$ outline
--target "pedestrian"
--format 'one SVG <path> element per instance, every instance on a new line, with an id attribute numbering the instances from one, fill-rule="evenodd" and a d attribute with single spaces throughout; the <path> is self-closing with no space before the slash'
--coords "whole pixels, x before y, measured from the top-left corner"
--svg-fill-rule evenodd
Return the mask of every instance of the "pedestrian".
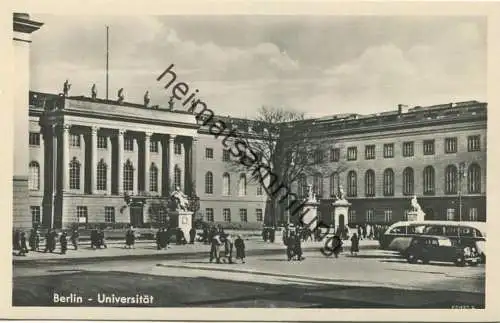
<path id="1" fill-rule="evenodd" d="M 209 260 L 211 264 L 214 259 L 216 260 L 216 263 L 220 263 L 220 252 L 221 238 L 219 233 L 216 233 L 216 234 L 212 236 L 210 252 L 210 258 Z"/>
<path id="2" fill-rule="evenodd" d="M 228 234 L 224 234 L 223 238 L 224 246 L 224 257 L 223 262 L 226 263 L 226 259 L 228 263 L 231 264 L 233 263 L 232 259 L 233 249 L 234 244 L 233 243 L 232 237 Z"/>
<path id="3" fill-rule="evenodd" d="M 20 250 L 20 244 L 21 232 L 19 230 L 15 230 L 13 236 L 13 250 Z"/>
<path id="4" fill-rule="evenodd" d="M 332 240 L 332 247 L 335 258 L 338 258 L 338 256 L 341 252 L 343 243 L 341 239 L 338 235 L 335 235 Z"/>
<path id="5" fill-rule="evenodd" d="M 107 244 L 106 243 L 104 231 L 101 229 L 99 229 L 98 232 L 99 246 L 101 246 L 105 248 L 107 248 Z"/>
<path id="6" fill-rule="evenodd" d="M 242 235 L 238 235 L 237 238 L 234 243 L 236 250 L 236 260 L 241 259 L 242 263 L 245 263 L 245 245 L 244 241 L 241 236 Z"/>
<path id="7" fill-rule="evenodd" d="M 367 228 L 365 223 L 362 228 L 362 233 L 363 239 L 366 239 L 367 237 Z"/>
<path id="8" fill-rule="evenodd" d="M 27 256 L 25 255 L 29 253 L 27 244 L 26 233 L 24 232 L 20 232 L 19 251 L 18 255 L 21 256 Z"/>
<path id="9" fill-rule="evenodd" d="M 269 232 L 269 241 L 272 243 L 276 242 L 275 241 L 275 234 L 276 228 L 274 227 L 272 227 Z"/>
<path id="10" fill-rule="evenodd" d="M 352 237 L 351 238 L 351 247 L 350 252 L 351 250 L 351 255 L 357 255 L 357 254 L 359 251 L 359 238 L 357 234 L 358 233 L 353 233 Z"/>
<path id="11" fill-rule="evenodd" d="M 302 250 L 300 232 L 297 232 L 295 235 L 294 248 L 294 252 L 297 257 L 298 262 L 299 261 L 301 261 L 305 258 L 302 257 Z"/>
<path id="12" fill-rule="evenodd" d="M 74 250 L 78 250 L 79 237 L 79 233 L 77 228 L 75 228 L 72 232 L 72 234 L 70 238 L 73 246 Z M 91 241 L 91 245 L 92 247 L 92 243 Z"/>
<path id="13" fill-rule="evenodd" d="M 295 255 L 295 240 L 296 242 L 295 232 L 291 230 L 285 239 L 285 244 L 287 248 L 287 257 L 288 261 L 291 261 Z"/>
<path id="14" fill-rule="evenodd" d="M 196 229 L 193 227 L 192 227 L 189 232 L 190 236 L 190 239 L 189 244 L 194 244 L 194 243 L 196 236 Z"/>
<path id="15" fill-rule="evenodd" d="M 157 250 L 161 250 L 162 248 L 162 240 L 163 228 L 159 228 L 156 234 L 156 240 Z"/>
<path id="16" fill-rule="evenodd" d="M 63 231 L 60 237 L 59 242 L 60 242 L 61 254 L 66 254 L 67 248 L 67 235 L 66 231 Z"/>
<path id="17" fill-rule="evenodd" d="M 132 227 L 130 227 L 126 232 L 125 240 L 126 248 L 132 249 L 133 247 L 134 249 L 135 241 L 135 233 Z"/>

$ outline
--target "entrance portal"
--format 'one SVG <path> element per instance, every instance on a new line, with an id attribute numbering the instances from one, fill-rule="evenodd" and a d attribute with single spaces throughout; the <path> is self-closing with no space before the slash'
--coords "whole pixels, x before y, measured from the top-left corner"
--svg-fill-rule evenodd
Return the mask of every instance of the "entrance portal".
<path id="1" fill-rule="evenodd" d="M 130 224 L 134 227 L 140 227 L 144 224 L 143 213 L 143 205 L 141 204 L 133 204 L 135 205 L 130 205 Z"/>

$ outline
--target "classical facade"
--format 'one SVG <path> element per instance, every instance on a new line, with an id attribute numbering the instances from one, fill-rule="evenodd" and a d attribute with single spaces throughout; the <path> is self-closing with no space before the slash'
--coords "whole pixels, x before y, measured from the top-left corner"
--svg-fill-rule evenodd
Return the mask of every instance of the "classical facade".
<path id="1" fill-rule="evenodd" d="M 186 193 L 200 197 L 200 207 L 196 215 L 206 221 L 231 227 L 257 228 L 264 223 L 266 195 L 262 187 L 251 181 L 251 176 L 231 162 L 231 155 L 223 144 L 223 138 L 216 138 L 197 122 L 193 115 L 185 112 L 124 102 L 102 100 L 97 98 L 67 96 L 30 92 L 29 158 L 29 201 L 31 220 L 45 226 L 66 227 L 75 223 L 133 224 L 139 226 L 153 222 L 163 222 L 166 214 L 160 206 L 177 185 Z M 308 184 L 312 184 L 320 202 L 319 213 L 324 223 L 333 224 L 333 197 L 342 186 L 346 197 L 352 204 L 347 220 L 351 223 L 390 223 L 407 218 L 411 199 L 415 194 L 428 219 L 486 221 L 486 103 L 471 102 L 416 108 L 373 115 L 340 115 L 304 121 L 291 128 L 295 132 L 308 127 L 312 141 L 318 140 L 323 150 L 317 154 L 317 163 L 330 172 L 305 174 L 300 181 L 292 186 L 300 195 Z M 239 130 L 240 135 L 259 137 L 259 130 L 248 120 L 225 117 L 216 117 Z M 23 221 L 15 221 L 15 225 L 23 225 Z M 126 195 L 130 197 L 129 203 L 124 202 Z"/>
<path id="2" fill-rule="evenodd" d="M 350 223 L 390 223 L 407 219 L 407 213 L 411 209 L 410 200 L 415 194 L 428 219 L 441 220 L 486 221 L 486 157 L 487 103 L 472 101 L 426 107 L 416 107 L 403 112 L 402 106 L 392 112 L 370 115 L 354 115 L 333 116 L 307 121 L 301 126 L 313 129 L 311 135 L 328 148 L 318 154 L 321 158 L 318 163 L 327 164 L 332 171 L 328 174 L 305 174 L 297 190 L 301 191 L 308 180 L 321 200 L 320 212 L 325 223 L 331 224 L 333 197 L 342 186 L 352 206 L 347 219 Z"/>

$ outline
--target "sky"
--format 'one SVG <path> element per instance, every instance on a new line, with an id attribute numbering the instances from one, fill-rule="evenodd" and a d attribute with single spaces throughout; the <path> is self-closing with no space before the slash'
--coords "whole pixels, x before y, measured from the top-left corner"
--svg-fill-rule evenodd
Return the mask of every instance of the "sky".
<path id="1" fill-rule="evenodd" d="M 66 79 L 72 84 L 70 95 L 90 95 L 90 88 L 95 82 L 100 99 L 105 97 L 106 33 L 105 25 L 109 25 L 109 99 L 116 99 L 119 87 L 124 89 L 126 102 L 142 103 L 145 90 L 150 91 L 151 103 L 166 106 L 172 91 L 164 88 L 167 78 L 158 83 L 157 78 L 171 63 L 177 76 L 176 82 L 185 82 L 189 87 L 189 95 L 198 89 L 197 97 L 203 100 L 216 114 L 253 118 L 261 106 L 281 107 L 305 113 L 310 118 L 342 113 L 368 114 L 398 109 L 396 105 L 421 106 L 473 100 L 486 101 L 487 50 L 485 17 L 401 16 L 137 16 L 70 16 L 38 15 L 31 18 L 44 22 L 44 26 L 34 34 L 30 59 L 31 77 L 31 90 L 59 94 Z"/>

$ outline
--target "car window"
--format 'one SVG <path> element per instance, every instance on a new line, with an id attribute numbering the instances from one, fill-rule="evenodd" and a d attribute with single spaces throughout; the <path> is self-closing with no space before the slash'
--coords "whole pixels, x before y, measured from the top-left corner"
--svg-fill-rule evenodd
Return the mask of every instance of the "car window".
<path id="1" fill-rule="evenodd" d="M 474 235 L 473 229 L 468 227 L 461 227 L 460 230 L 460 236 L 469 237 L 473 237 Z"/>
<path id="2" fill-rule="evenodd" d="M 429 226 L 425 228 L 424 232 L 425 234 L 434 235 L 444 235 L 444 226 L 434 225 L 433 226 Z"/>
<path id="3" fill-rule="evenodd" d="M 440 239 L 439 242 L 439 246 L 452 246 L 452 242 L 448 239 Z"/>
<path id="4" fill-rule="evenodd" d="M 405 234 L 406 230 L 406 227 L 404 226 L 400 226 L 393 228 L 390 232 L 390 233 L 397 234 Z"/>
<path id="5" fill-rule="evenodd" d="M 483 237 L 482 233 L 478 230 L 477 229 L 473 229 L 473 233 L 475 237 Z"/>
<path id="6" fill-rule="evenodd" d="M 422 234 L 424 232 L 425 226 L 423 225 L 410 225 L 408 228 L 408 234 Z"/>

